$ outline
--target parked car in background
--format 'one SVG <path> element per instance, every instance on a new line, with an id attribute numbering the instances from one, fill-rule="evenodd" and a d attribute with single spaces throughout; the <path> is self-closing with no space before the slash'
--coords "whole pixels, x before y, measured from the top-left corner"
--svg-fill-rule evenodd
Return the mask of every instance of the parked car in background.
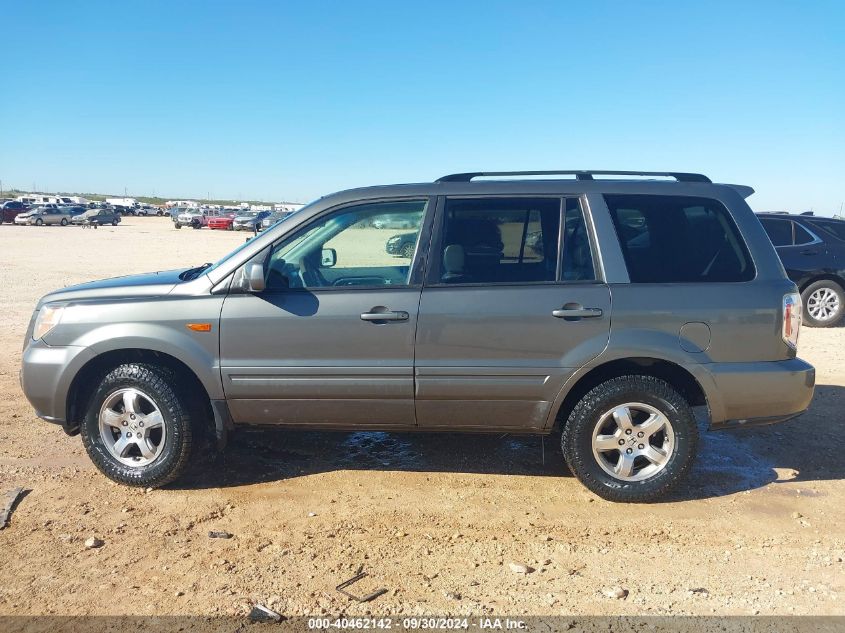
<path id="1" fill-rule="evenodd" d="M 815 327 L 830 327 L 840 322 L 845 312 L 845 221 L 808 215 L 799 215 L 776 213 L 758 213 L 759 218 L 780 257 L 789 278 L 797 284 L 802 296 L 805 324 Z"/>
<path id="2" fill-rule="evenodd" d="M 741 185 L 714 184 L 702 174 L 599 172 L 615 179 L 595 179 L 596 172 L 550 172 L 575 178 L 515 179 L 527 172 L 450 174 L 435 182 L 360 188 L 326 196 L 245 243 L 214 264 L 82 284 L 56 290 L 39 300 L 25 336 L 20 385 L 39 416 L 77 435 L 98 469 L 117 482 L 140 487 L 158 487 L 177 478 L 208 444 L 198 439 L 214 433 L 222 446 L 230 429 L 253 424 L 318 429 L 557 434 L 568 469 L 594 493 L 612 501 L 640 502 L 662 498 L 687 477 L 698 451 L 699 421 L 717 429 L 768 424 L 793 418 L 807 409 L 814 394 L 815 370 L 797 356 L 802 302 L 760 223 L 744 199 L 754 191 Z M 410 261 L 387 258 L 374 218 L 400 215 L 421 237 Z M 541 231 L 542 255 L 526 251 L 527 234 Z M 710 444 L 706 455 L 717 466 L 729 440 Z"/>
<path id="3" fill-rule="evenodd" d="M 272 212 L 262 220 L 258 228 L 259 231 L 263 231 L 276 223 L 289 217 L 294 212 L 288 211 L 275 211 Z"/>
<path id="4" fill-rule="evenodd" d="M 97 226 L 110 225 L 116 226 L 121 221 L 121 217 L 111 209 L 107 208 L 101 209 L 90 209 L 83 213 L 72 218 L 71 222 L 75 225 Z"/>
<path id="5" fill-rule="evenodd" d="M 270 211 L 246 211 L 248 212 L 243 212 L 235 217 L 233 223 L 233 229 L 237 231 L 243 230 L 256 231 L 261 222 L 270 215 Z"/>
<path id="6" fill-rule="evenodd" d="M 233 212 L 225 213 L 213 217 L 209 219 L 207 225 L 209 229 L 222 230 L 233 230 L 233 221 L 237 214 Z"/>
<path id="7" fill-rule="evenodd" d="M 416 245 L 418 232 L 412 232 L 395 235 L 387 240 L 385 247 L 386 252 L 390 254 L 410 259 L 413 255 Z"/>
<path id="8" fill-rule="evenodd" d="M 122 216 L 127 215 L 134 215 L 134 210 L 122 205 L 110 205 L 113 211 L 117 214 Z"/>
<path id="9" fill-rule="evenodd" d="M 45 205 L 34 208 L 27 213 L 18 215 L 15 219 L 15 224 L 25 224 L 38 226 L 47 225 L 56 225 L 67 226 L 70 222 L 72 216 L 69 211 L 65 208 L 55 205 L 49 206 Z"/>
<path id="10" fill-rule="evenodd" d="M 60 208 L 69 214 L 72 218 L 82 214 L 86 213 L 88 210 L 87 206 L 83 205 L 65 205 Z"/>
<path id="11" fill-rule="evenodd" d="M 194 208 L 190 208 L 184 210 L 178 215 L 174 224 L 175 229 L 179 229 L 183 226 L 189 226 L 195 229 L 200 229 L 208 224 L 209 215 L 207 211 Z"/>
<path id="12" fill-rule="evenodd" d="M 405 229 L 412 228 L 418 224 L 419 218 L 409 218 L 409 217 L 397 214 L 386 214 L 373 218 L 371 222 L 373 227 L 379 229 Z"/>
<path id="13" fill-rule="evenodd" d="M 18 215 L 27 211 L 29 207 L 24 202 L 13 200 L 0 203 L 0 223 L 7 223 L 5 222 L 13 223 L 15 219 Z"/>

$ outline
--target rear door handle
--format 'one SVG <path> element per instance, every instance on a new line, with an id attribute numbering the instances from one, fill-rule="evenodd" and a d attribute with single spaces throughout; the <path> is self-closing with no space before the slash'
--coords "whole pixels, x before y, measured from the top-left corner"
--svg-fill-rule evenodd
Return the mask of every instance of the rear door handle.
<path id="1" fill-rule="evenodd" d="M 594 318 L 601 317 L 603 313 L 602 309 L 598 308 L 565 308 L 553 310 L 552 315 L 557 318 Z"/>
<path id="2" fill-rule="evenodd" d="M 375 322 L 398 321 L 407 321 L 409 318 L 409 313 L 404 311 L 386 311 L 384 312 L 365 312 L 360 315 L 361 320 L 366 321 Z"/>

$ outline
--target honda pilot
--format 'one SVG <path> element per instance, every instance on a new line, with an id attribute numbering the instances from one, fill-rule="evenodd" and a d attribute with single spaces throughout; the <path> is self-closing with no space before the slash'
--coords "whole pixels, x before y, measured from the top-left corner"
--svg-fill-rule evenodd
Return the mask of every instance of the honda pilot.
<path id="1" fill-rule="evenodd" d="M 230 431 L 249 424 L 314 429 L 556 434 L 569 470 L 591 491 L 613 501 L 647 501 L 663 497 L 688 475 L 697 451 L 700 422 L 713 430 L 790 420 L 808 408 L 814 391 L 814 368 L 796 356 L 803 304 L 759 220 L 745 202 L 751 187 L 714 183 L 698 173 L 578 172 L 480 172 L 449 175 L 431 183 L 369 187 L 328 195 L 277 223 L 213 264 L 86 283 L 54 291 L 36 305 L 26 337 L 21 374 L 23 390 L 39 416 L 80 437 L 94 464 L 110 479 L 133 486 L 161 486 L 179 477 L 210 435 L 221 448 Z M 391 254 L 384 245 L 400 224 L 413 238 L 412 247 Z"/>

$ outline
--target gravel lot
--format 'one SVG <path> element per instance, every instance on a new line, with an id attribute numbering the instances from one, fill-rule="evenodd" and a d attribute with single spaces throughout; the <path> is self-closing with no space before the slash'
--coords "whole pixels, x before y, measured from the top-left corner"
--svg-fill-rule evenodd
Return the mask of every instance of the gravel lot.
<path id="1" fill-rule="evenodd" d="M 0 614 L 245 614 L 256 601 L 288 614 L 332 614 L 841 614 L 845 609 L 845 328 L 801 331 L 800 354 L 817 367 L 818 389 L 811 410 L 798 420 L 763 429 L 705 435 L 691 482 L 668 502 L 650 505 L 615 505 L 591 496 L 566 470 L 553 438 L 537 438 L 248 430 L 236 434 L 223 457 L 168 488 L 149 492 L 114 485 L 94 470 L 77 439 L 35 418 L 20 389 L 18 379 L 22 338 L 37 298 L 56 287 L 98 278 L 191 265 L 214 260 L 244 240 L 243 232 L 173 230 L 168 218 L 127 218 L 120 226 L 97 229 L 0 226 L 0 320 L 5 326 L 0 334 L 0 492 L 22 485 L 29 490 L 0 536 Z M 383 586 L 389 592 L 368 604 L 356 604 L 333 589 L 363 564 L 371 576 L 354 587 L 364 593 Z M 226 530 L 233 538 L 209 539 L 209 530 Z M 513 572 L 511 562 L 531 566 L 532 574 Z M 103 540 L 102 547 L 85 548 L 90 536 Z"/>

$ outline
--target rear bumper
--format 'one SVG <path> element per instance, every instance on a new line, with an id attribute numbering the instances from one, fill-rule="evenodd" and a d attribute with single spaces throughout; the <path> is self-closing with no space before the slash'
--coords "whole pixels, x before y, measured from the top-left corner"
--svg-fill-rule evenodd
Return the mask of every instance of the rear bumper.
<path id="1" fill-rule="evenodd" d="M 708 394 L 711 416 L 711 429 L 721 429 L 770 424 L 788 420 L 806 411 L 813 397 L 815 382 L 815 369 L 800 358 L 785 361 L 750 363 L 717 363 L 704 366 L 712 379 L 713 391 Z"/>

